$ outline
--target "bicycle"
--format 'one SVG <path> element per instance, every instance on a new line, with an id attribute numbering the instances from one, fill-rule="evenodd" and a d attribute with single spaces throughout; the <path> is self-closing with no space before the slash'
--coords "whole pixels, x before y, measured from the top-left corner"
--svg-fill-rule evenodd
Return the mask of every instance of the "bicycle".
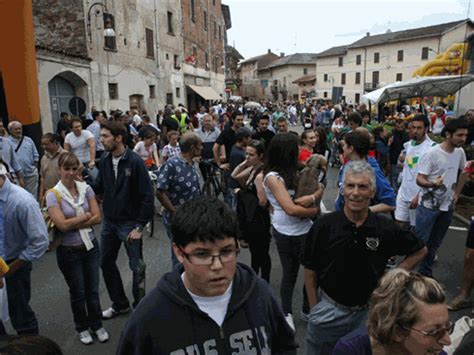
<path id="1" fill-rule="evenodd" d="M 202 194 L 212 197 L 217 197 L 221 194 L 224 194 L 225 189 L 226 185 L 224 172 L 212 161 L 204 161 L 206 160 L 200 162 L 200 166 L 202 174 L 205 179 L 202 189 Z"/>

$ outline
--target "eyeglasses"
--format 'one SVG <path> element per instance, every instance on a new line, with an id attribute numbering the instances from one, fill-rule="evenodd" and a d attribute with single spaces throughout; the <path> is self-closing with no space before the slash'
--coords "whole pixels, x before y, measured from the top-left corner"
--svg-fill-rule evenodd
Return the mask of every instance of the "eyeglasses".
<path id="1" fill-rule="evenodd" d="M 410 331 L 420 334 L 424 336 L 431 337 L 437 340 L 438 341 L 442 339 L 446 334 L 446 333 L 451 334 L 453 333 L 455 324 L 453 322 L 449 322 L 447 326 L 443 328 L 435 330 L 428 332 L 412 328 L 406 327 L 399 325 L 401 328 Z"/>
<path id="2" fill-rule="evenodd" d="M 180 249 L 181 251 L 191 264 L 202 266 L 211 266 L 214 262 L 214 258 L 219 258 L 219 260 L 222 264 L 231 262 L 236 260 L 237 256 L 240 252 L 240 249 L 236 248 L 222 250 L 219 254 L 215 255 L 206 252 L 186 253 L 181 247 Z"/>

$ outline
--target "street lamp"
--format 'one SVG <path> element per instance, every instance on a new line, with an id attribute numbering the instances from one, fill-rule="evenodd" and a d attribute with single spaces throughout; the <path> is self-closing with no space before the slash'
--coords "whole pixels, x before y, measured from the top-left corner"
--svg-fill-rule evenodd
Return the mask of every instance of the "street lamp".
<path id="1" fill-rule="evenodd" d="M 111 15 L 108 11 L 106 5 L 98 2 L 92 4 L 89 8 L 87 18 L 87 26 L 89 38 L 90 43 L 92 43 L 91 19 L 91 13 L 93 8 L 97 6 L 101 7 L 103 8 L 103 12 L 104 18 L 108 18 L 105 21 L 105 28 L 103 33 L 104 37 L 109 38 L 115 38 L 116 34 L 113 28 L 112 29 L 112 24 L 110 19 Z M 100 10 L 97 10 L 96 15 L 100 14 Z"/>

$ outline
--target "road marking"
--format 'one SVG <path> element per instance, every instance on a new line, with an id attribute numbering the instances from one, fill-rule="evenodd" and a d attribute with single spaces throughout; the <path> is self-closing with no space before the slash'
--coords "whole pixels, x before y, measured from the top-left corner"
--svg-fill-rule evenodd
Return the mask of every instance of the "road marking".
<path id="1" fill-rule="evenodd" d="M 450 230 L 461 231 L 468 231 L 468 229 L 464 227 L 450 226 L 449 227 Z"/>

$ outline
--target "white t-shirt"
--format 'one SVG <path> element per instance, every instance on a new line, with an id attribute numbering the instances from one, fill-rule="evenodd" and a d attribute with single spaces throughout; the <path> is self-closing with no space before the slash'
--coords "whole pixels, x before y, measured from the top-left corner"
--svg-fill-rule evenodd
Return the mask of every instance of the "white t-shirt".
<path id="1" fill-rule="evenodd" d="M 118 171 L 118 166 L 119 162 L 121 159 L 123 155 L 121 155 L 117 157 L 112 156 L 112 163 L 115 179 L 117 179 Z"/>
<path id="2" fill-rule="evenodd" d="M 463 148 L 456 148 L 451 154 L 441 148 L 440 144 L 429 149 L 421 158 L 419 165 L 419 173 L 427 175 L 429 181 L 434 182 L 438 176 L 443 176 L 443 185 L 433 188 L 421 188 L 419 204 L 431 209 L 438 209 L 442 211 L 448 211 L 452 203 L 452 200 L 456 186 L 459 170 L 463 169 L 466 163 L 466 156 Z"/>
<path id="3" fill-rule="evenodd" d="M 134 126 L 137 127 L 142 123 L 142 119 L 141 118 L 138 114 L 135 114 L 133 117 L 132 121 Z"/>
<path id="4" fill-rule="evenodd" d="M 421 189 L 417 184 L 416 180 L 419 168 L 419 163 L 421 158 L 426 152 L 429 149 L 435 144 L 430 138 L 427 137 L 422 143 L 417 145 L 414 140 L 405 143 L 406 151 L 402 174 L 402 182 L 400 187 L 398 193 L 402 201 L 411 201 Z"/>
<path id="5" fill-rule="evenodd" d="M 143 141 L 139 141 L 136 145 L 133 150 L 143 159 L 145 160 L 153 157 L 153 152 L 157 152 L 157 147 L 155 143 L 154 143 L 148 147 L 146 147 Z"/>
<path id="6" fill-rule="evenodd" d="M 274 176 L 284 182 L 278 173 L 274 172 L 269 172 L 264 179 L 264 189 L 268 200 L 273 207 L 273 211 L 271 215 L 271 224 L 276 231 L 287 236 L 300 236 L 308 233 L 313 223 L 310 218 L 301 218 L 288 215 L 279 204 L 272 192 L 266 185 L 266 179 L 270 176 Z M 294 190 L 288 190 L 289 193 L 293 198 Z"/>
<path id="7" fill-rule="evenodd" d="M 232 293 L 232 286 L 233 282 L 231 282 L 229 286 L 225 292 L 220 296 L 208 297 L 199 296 L 194 294 L 187 288 L 186 289 L 200 310 L 208 314 L 210 318 L 214 320 L 219 326 L 219 328 L 223 324 Z M 185 274 L 184 272 L 180 275 L 182 280 L 184 285 L 184 278 Z"/>
<path id="8" fill-rule="evenodd" d="M 432 130 L 433 134 L 440 134 L 445 125 L 444 125 L 443 121 L 440 117 L 436 117 L 435 121 L 434 122 L 434 126 L 433 124 Z"/>
<path id="9" fill-rule="evenodd" d="M 94 135 L 90 131 L 82 129 L 80 136 L 76 136 L 73 131 L 66 135 L 65 139 L 65 143 L 69 144 L 71 149 L 70 148 L 71 153 L 75 154 L 78 159 L 83 163 L 86 163 L 90 161 L 90 155 L 89 146 L 87 141 L 91 138 L 95 140 Z"/>

